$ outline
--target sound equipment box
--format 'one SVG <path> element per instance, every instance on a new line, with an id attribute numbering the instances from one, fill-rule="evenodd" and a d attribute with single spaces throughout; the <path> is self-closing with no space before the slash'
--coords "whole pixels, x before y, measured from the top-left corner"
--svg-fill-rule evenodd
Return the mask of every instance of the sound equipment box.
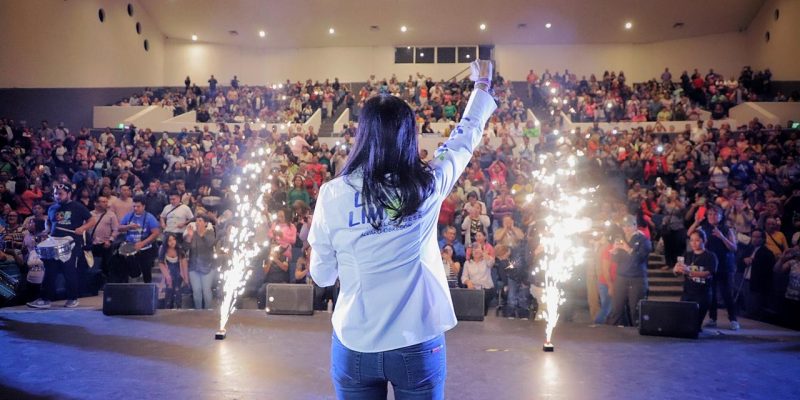
<path id="1" fill-rule="evenodd" d="M 314 311 L 313 303 L 314 301 L 314 286 L 305 284 L 268 283 L 266 287 L 266 312 L 270 314 L 283 315 L 312 315 Z"/>
<path id="2" fill-rule="evenodd" d="M 485 297 L 483 289 L 450 288 L 450 292 L 456 316 L 459 321 L 483 321 L 485 313 Z"/>
<path id="3" fill-rule="evenodd" d="M 0 304 L 7 302 L 11 302 L 17 295 L 17 291 L 19 288 L 19 281 L 18 276 L 15 276 L 4 271 L 0 269 L 0 300 Z"/>
<path id="4" fill-rule="evenodd" d="M 641 335 L 662 336 L 685 338 L 697 338 L 699 333 L 698 321 L 699 317 L 699 305 L 695 302 L 671 301 L 655 301 L 641 300 L 639 304 L 639 313 L 640 317 L 639 326 L 639 332 Z"/>
<path id="5" fill-rule="evenodd" d="M 110 283 L 105 285 L 103 292 L 103 313 L 106 315 L 151 315 L 155 314 L 158 304 L 157 293 L 157 286 L 153 283 Z"/>

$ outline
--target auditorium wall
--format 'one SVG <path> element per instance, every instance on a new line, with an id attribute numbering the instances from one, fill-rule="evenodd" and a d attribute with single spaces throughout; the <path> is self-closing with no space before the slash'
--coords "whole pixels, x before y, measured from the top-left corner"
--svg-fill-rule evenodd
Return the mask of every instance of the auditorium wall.
<path id="1" fill-rule="evenodd" d="M 737 74 L 746 63 L 747 55 L 743 46 L 746 36 L 737 32 L 643 44 L 575 45 L 546 46 L 542 45 L 532 46 L 528 45 L 500 46 L 496 47 L 496 56 L 499 67 L 510 79 L 523 80 L 531 68 L 540 74 L 548 67 L 551 72 L 562 71 L 566 68 L 579 76 L 595 73 L 600 78 L 604 70 L 624 71 L 629 82 L 640 82 L 660 77 L 665 67 L 669 67 L 675 80 L 684 69 L 690 72 L 696 67 L 702 72 L 707 72 L 708 68 L 713 68 L 726 76 Z"/>
<path id="2" fill-rule="evenodd" d="M 135 0 L 124 1 L 116 0 L 2 0 L 0 4 L 0 27 L 3 37 L 0 41 L 1 67 L 0 88 L 98 88 L 161 85 L 164 80 L 164 36 L 153 20 Z M 101 7 L 105 14 L 105 21 L 101 22 L 98 15 Z M 133 7 L 133 16 L 128 15 L 127 6 L 129 2 Z M 144 39 L 149 43 L 149 51 L 144 51 Z M 136 30 L 136 22 L 141 24 L 141 35 Z"/>
<path id="3" fill-rule="evenodd" d="M 447 79 L 464 69 L 468 64 L 394 64 L 394 47 L 351 47 L 288 49 L 258 49 L 182 41 L 168 39 L 166 43 L 165 76 L 167 85 L 180 85 L 187 74 L 204 83 L 212 72 L 220 82 L 228 82 L 235 73 L 244 83 L 259 83 L 312 78 L 319 79 L 338 77 L 343 81 L 365 81 L 370 74 L 375 74 L 377 78 L 390 77 L 393 72 L 403 80 L 410 74 L 420 72 L 438 79 Z M 508 79 L 523 81 L 531 67 L 540 73 L 546 68 L 555 71 L 567 68 L 580 74 L 601 73 L 606 69 L 625 72 L 629 80 L 641 81 L 656 77 L 668 66 L 676 77 L 685 69 L 699 68 L 704 71 L 711 67 L 727 76 L 738 73 L 747 60 L 744 45 L 746 36 L 737 32 L 696 38 L 636 45 L 628 44 L 590 45 L 497 45 L 494 50 L 499 71 Z"/>
<path id="4" fill-rule="evenodd" d="M 396 73 L 401 78 L 418 71 L 438 79 L 449 78 L 464 68 L 466 64 L 394 64 L 392 46 L 288 49 L 258 49 L 166 39 L 138 1 L 102 0 L 5 0 L 0 3 L 0 24 L 4 38 L 0 43 L 0 54 L 7 55 L 0 62 L 3 72 L 0 76 L 0 88 L 76 88 L 180 85 L 187 74 L 203 84 L 213 72 L 225 84 L 235 73 L 244 83 L 260 83 L 311 78 L 318 79 L 337 76 L 343 81 L 364 81 L 372 72 L 380 78 Z M 553 71 L 568 68 L 580 75 L 607 69 L 625 71 L 631 81 L 640 81 L 656 76 L 668 65 L 675 75 L 685 69 L 713 67 L 727 76 L 738 73 L 742 65 L 751 64 L 755 68 L 771 67 L 775 80 L 786 81 L 800 80 L 800 66 L 796 61 L 800 48 L 800 0 L 768 0 L 745 33 L 734 32 L 694 38 L 643 44 L 575 45 L 497 45 L 495 51 L 498 68 L 508 78 L 521 81 L 532 67 L 539 72 L 548 67 Z M 126 9 L 128 2 L 134 6 L 134 17 L 128 16 Z M 103 24 L 97 14 L 102 7 L 107 15 Z M 135 22 L 142 24 L 142 35 L 135 32 Z M 144 38 L 149 41 L 149 52 L 143 49 Z M 776 21 L 773 12 L 780 9 L 781 17 Z M 768 43 L 764 38 L 768 30 L 771 38 Z"/>
<path id="5" fill-rule="evenodd" d="M 262 49 L 222 45 L 171 39 L 166 40 L 165 75 L 166 84 L 171 86 L 180 85 L 188 74 L 195 81 L 205 83 L 213 73 L 221 84 L 227 85 L 233 75 L 237 75 L 240 81 L 245 84 L 258 84 L 282 82 L 288 78 L 293 81 L 311 79 L 320 80 L 337 77 L 343 82 L 364 82 L 373 73 L 379 79 L 384 77 L 389 78 L 393 73 L 404 80 L 411 74 L 421 72 L 436 79 L 448 79 L 469 66 L 466 64 L 394 64 L 394 48 L 389 46 L 367 47 L 282 48 Z"/>
<path id="6" fill-rule="evenodd" d="M 748 28 L 747 33 L 748 42 L 746 48 L 751 66 L 755 69 L 769 68 L 773 74 L 773 79 L 779 81 L 800 81 L 800 25 L 800 0 L 767 0 L 760 10 Z M 779 14 L 777 20 L 775 16 L 776 9 Z M 769 42 L 765 37 L 769 31 Z"/>

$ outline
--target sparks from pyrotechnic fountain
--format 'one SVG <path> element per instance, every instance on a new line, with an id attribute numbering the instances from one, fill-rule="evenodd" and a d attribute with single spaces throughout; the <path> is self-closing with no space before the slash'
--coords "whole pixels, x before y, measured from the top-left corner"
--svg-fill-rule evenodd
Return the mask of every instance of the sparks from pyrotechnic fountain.
<path id="1" fill-rule="evenodd" d="M 554 155 L 542 155 L 539 160 L 541 168 L 532 174 L 536 184 L 536 195 L 529 198 L 539 197 L 542 210 L 547 215 L 543 218 L 544 226 L 539 235 L 542 254 L 538 268 L 534 270 L 533 275 L 543 271 L 544 279 L 541 297 L 545 306 L 541 316 L 546 320 L 546 335 L 545 351 L 552 351 L 551 338 L 559 318 L 558 308 L 566 301 L 565 293 L 562 287 L 572 276 L 573 267 L 583 264 L 585 250 L 578 236 L 591 228 L 591 219 L 582 216 L 582 211 L 587 204 L 587 199 L 596 189 L 575 188 L 574 180 L 577 158 L 574 154 L 564 157 L 559 151 Z M 584 155 L 578 151 L 578 156 Z"/>
<path id="2" fill-rule="evenodd" d="M 223 300 L 220 306 L 220 331 L 223 332 L 230 317 L 236 310 L 235 306 L 238 296 L 243 293 L 245 284 L 252 272 L 249 267 L 254 257 L 269 245 L 269 241 L 258 242 L 256 236 L 256 229 L 266 229 L 266 224 L 275 218 L 275 213 L 266 216 L 265 196 L 272 191 L 271 183 L 273 176 L 269 174 L 269 166 L 273 155 L 269 148 L 261 148 L 256 151 L 251 152 L 250 156 L 242 169 L 241 175 L 237 177 L 234 184 L 230 186 L 230 190 L 236 203 L 236 209 L 232 226 L 220 249 L 225 254 L 226 264 L 219 267 L 221 285 L 223 292 Z M 215 253 L 214 258 L 219 259 Z"/>

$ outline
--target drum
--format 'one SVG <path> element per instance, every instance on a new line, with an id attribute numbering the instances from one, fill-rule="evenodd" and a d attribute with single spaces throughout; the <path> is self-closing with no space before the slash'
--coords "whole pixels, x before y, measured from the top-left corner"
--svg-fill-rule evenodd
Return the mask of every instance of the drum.
<path id="1" fill-rule="evenodd" d="M 120 245 L 120 246 L 118 250 L 118 254 L 125 257 L 129 257 L 135 255 L 138 251 L 135 247 L 135 243 L 133 242 L 125 242 Z"/>
<path id="2" fill-rule="evenodd" d="M 44 271 L 45 273 L 43 263 L 36 252 L 30 252 L 28 256 L 27 262 L 29 269 L 27 276 L 27 282 L 34 284 L 39 284 L 43 283 Z"/>
<path id="3" fill-rule="evenodd" d="M 209 207 L 215 207 L 220 205 L 221 203 L 221 198 L 216 196 L 206 196 L 202 198 L 201 202 L 204 206 Z"/>
<path id="4" fill-rule="evenodd" d="M 74 238 L 66 236 L 68 237 L 49 237 L 36 246 L 36 251 L 40 259 L 58 260 L 65 262 L 70 259 L 74 244 Z"/>
<path id="5" fill-rule="evenodd" d="M 42 284 L 44 276 L 45 271 L 43 265 L 34 265 L 30 267 L 27 276 L 27 281 L 32 284 Z"/>

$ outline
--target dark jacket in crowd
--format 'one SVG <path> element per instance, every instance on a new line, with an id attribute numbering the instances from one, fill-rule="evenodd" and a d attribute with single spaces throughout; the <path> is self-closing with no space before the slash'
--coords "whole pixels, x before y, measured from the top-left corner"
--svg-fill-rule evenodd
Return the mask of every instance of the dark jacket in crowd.
<path id="1" fill-rule="evenodd" d="M 650 240 L 645 237 L 643 233 L 636 231 L 628 242 L 628 245 L 634 250 L 630 253 L 621 250 L 616 252 L 613 257 L 618 266 L 617 273 L 619 276 L 630 277 L 647 277 L 647 267 L 649 254 L 652 250 L 652 245 Z"/>
<path id="2" fill-rule="evenodd" d="M 774 254 L 767 247 L 763 245 L 753 252 L 753 258 L 751 263 L 750 282 L 750 290 L 753 292 L 769 294 L 772 290 L 773 280 L 773 269 L 776 262 Z"/>
<path id="3" fill-rule="evenodd" d="M 735 271 L 736 266 L 735 261 L 735 253 L 727 248 L 722 240 L 713 235 L 714 227 L 707 222 L 703 222 L 700 228 L 705 232 L 707 238 L 706 249 L 714 253 L 718 260 L 718 273 L 727 273 Z M 717 227 L 724 236 L 728 236 L 730 228 L 721 223 Z"/>
<path id="4" fill-rule="evenodd" d="M 197 271 L 203 274 L 208 274 L 213 268 L 213 258 L 215 238 L 215 231 L 208 229 L 204 236 L 200 236 L 198 232 L 195 231 L 188 246 L 190 254 L 188 267 L 190 271 Z"/>

